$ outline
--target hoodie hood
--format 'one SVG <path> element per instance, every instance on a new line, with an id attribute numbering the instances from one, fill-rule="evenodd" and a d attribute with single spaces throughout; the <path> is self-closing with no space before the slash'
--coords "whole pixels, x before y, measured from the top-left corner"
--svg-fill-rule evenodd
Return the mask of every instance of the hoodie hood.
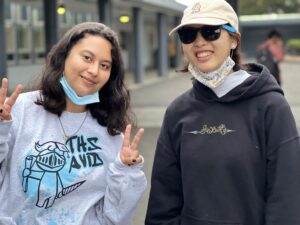
<path id="1" fill-rule="evenodd" d="M 220 98 L 218 98 L 212 90 L 195 79 L 193 82 L 193 89 L 194 87 L 196 97 L 206 101 L 230 102 L 235 102 L 233 101 L 241 100 L 264 94 L 268 92 L 280 92 L 283 96 L 283 91 L 277 83 L 274 77 L 270 73 L 268 69 L 264 66 L 259 64 L 252 63 L 246 65 L 246 70 L 251 76 L 244 81 L 244 82 L 233 89 L 225 95 Z"/>

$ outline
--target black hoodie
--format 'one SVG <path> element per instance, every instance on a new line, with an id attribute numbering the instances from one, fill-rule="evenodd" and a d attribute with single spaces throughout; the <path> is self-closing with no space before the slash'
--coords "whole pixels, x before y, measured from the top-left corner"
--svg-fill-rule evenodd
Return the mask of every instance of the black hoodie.
<path id="1" fill-rule="evenodd" d="M 248 72 L 251 76 L 220 99 L 208 88 L 195 80 L 191 89 L 173 101 L 167 109 L 157 144 L 152 174 L 151 189 L 145 225 L 300 225 L 300 143 L 293 115 L 281 89 L 265 67 L 255 64 L 248 64 Z"/>

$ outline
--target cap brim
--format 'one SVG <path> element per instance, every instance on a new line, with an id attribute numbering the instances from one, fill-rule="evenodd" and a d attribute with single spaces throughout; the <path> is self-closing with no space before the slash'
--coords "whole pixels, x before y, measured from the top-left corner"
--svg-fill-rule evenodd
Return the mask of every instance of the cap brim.
<path id="1" fill-rule="evenodd" d="M 169 35 L 171 35 L 175 33 L 176 31 L 182 27 L 189 25 L 221 25 L 226 24 L 229 22 L 224 20 L 216 18 L 199 18 L 199 17 L 193 20 L 190 20 L 184 23 L 182 23 L 176 27 L 172 29 L 169 33 Z"/>

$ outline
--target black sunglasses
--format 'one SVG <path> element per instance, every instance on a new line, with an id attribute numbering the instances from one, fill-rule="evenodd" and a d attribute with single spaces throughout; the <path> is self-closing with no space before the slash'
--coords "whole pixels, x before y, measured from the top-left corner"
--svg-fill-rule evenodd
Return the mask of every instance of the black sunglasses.
<path id="1" fill-rule="evenodd" d="M 220 38 L 222 28 L 230 32 L 236 32 L 234 28 L 230 26 L 226 25 L 220 25 L 218 26 L 204 26 L 200 28 L 190 27 L 186 27 L 180 28 L 177 32 L 182 43 L 187 44 L 194 42 L 197 37 L 198 32 L 200 32 L 203 38 L 207 41 L 214 41 Z"/>

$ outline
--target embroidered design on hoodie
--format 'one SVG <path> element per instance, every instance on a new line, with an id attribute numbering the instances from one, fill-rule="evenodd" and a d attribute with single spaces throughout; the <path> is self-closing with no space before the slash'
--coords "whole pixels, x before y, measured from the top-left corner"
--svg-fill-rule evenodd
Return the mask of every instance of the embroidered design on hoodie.
<path id="1" fill-rule="evenodd" d="M 202 128 L 201 130 L 190 131 L 186 131 L 186 133 L 194 134 L 209 135 L 218 134 L 225 135 L 232 132 L 235 132 L 235 130 L 231 130 L 227 128 L 226 128 L 225 124 L 221 124 L 218 126 L 209 126 L 205 124 Z"/>
<path id="2" fill-rule="evenodd" d="M 83 136 L 74 136 L 64 144 L 59 142 L 51 141 L 43 143 L 36 142 L 34 148 L 39 154 L 30 154 L 25 159 L 25 163 L 22 175 L 22 181 L 23 191 L 31 198 L 36 198 L 36 206 L 42 208 L 48 208 L 52 207 L 56 200 L 65 196 L 79 188 L 86 180 L 80 180 L 91 172 L 90 168 L 103 165 L 103 162 L 97 151 L 103 149 L 96 144 L 98 139 L 97 137 L 84 139 Z"/>

